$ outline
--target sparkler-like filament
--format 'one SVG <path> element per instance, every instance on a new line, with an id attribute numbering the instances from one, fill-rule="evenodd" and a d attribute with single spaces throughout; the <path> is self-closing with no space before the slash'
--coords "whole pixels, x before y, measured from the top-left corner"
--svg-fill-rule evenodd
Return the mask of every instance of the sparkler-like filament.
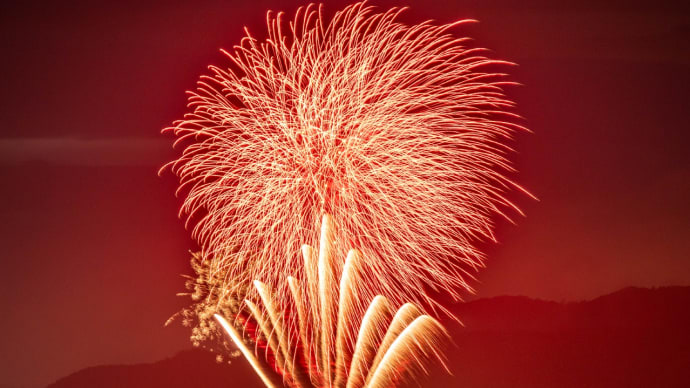
<path id="1" fill-rule="evenodd" d="M 388 302 L 383 296 L 377 296 L 373 300 L 362 321 L 351 364 L 347 388 L 354 388 L 362 386 L 366 378 L 368 371 L 369 364 L 375 355 L 376 349 L 376 345 L 380 343 L 381 337 L 380 327 L 383 322 L 389 321 L 390 317 Z"/>
<path id="2" fill-rule="evenodd" d="M 409 303 L 404 305 L 393 316 L 388 301 L 384 296 L 375 296 L 361 320 L 354 319 L 351 311 L 363 286 L 357 282 L 363 259 L 355 249 L 349 252 L 340 277 L 339 286 L 327 291 L 326 285 L 333 286 L 332 279 L 337 276 L 333 272 L 336 257 L 332 241 L 329 237 L 332 230 L 331 218 L 324 215 L 321 233 L 321 243 L 319 251 L 319 262 L 305 261 L 306 265 L 318 265 L 318 278 L 319 292 L 316 300 L 308 300 L 308 307 L 304 303 L 306 293 L 295 278 L 288 278 L 294 299 L 288 307 L 279 305 L 267 285 L 257 281 L 254 285 L 258 292 L 261 306 L 246 300 L 251 317 L 257 324 L 266 340 L 266 360 L 270 360 L 269 353 L 274 356 L 275 363 L 272 368 L 281 375 L 284 385 L 291 387 L 313 387 L 370 388 L 387 387 L 399 379 L 403 371 L 423 367 L 424 363 L 432 358 L 442 359 L 436 348 L 440 339 L 448 334 L 438 322 Z M 226 319 L 219 315 L 214 316 L 240 349 L 267 387 L 274 387 L 265 364 L 259 362 L 245 344 L 244 339 Z M 289 341 L 290 336 L 282 323 L 287 320 L 297 320 L 300 331 L 297 340 Z M 309 360 L 307 353 L 313 350 L 320 352 L 320 362 L 316 368 L 299 364 L 298 359 Z M 336 337 L 331 339 L 333 319 L 337 315 Z M 320 315 L 306 315 L 306 309 L 320 309 Z M 309 337 L 307 330 L 322 335 Z M 297 314 L 287 313 L 291 307 Z M 331 347 L 328 341 L 334 341 L 336 345 Z M 316 346 L 309 341 L 317 341 Z"/>
<path id="3" fill-rule="evenodd" d="M 179 190 L 187 193 L 180 214 L 185 214 L 205 258 L 213 263 L 212 273 L 224 281 L 216 287 L 255 301 L 261 289 L 251 286 L 255 279 L 265 284 L 276 308 L 292 303 L 296 291 L 322 305 L 301 306 L 302 321 L 317 322 L 324 331 L 309 329 L 303 333 L 318 348 L 305 356 L 328 379 L 342 374 L 342 360 L 332 359 L 332 348 L 340 346 L 334 336 L 343 317 L 336 316 L 333 294 L 338 285 L 333 274 L 342 272 L 343 261 L 329 261 L 328 251 L 316 256 L 310 248 L 302 248 L 304 263 L 299 257 L 300 243 L 317 241 L 315 227 L 323 214 L 330 214 L 337 228 L 329 238 L 338 250 L 356 246 L 366 260 L 359 261 L 361 282 L 366 284 L 350 302 L 351 315 L 362 316 L 377 295 L 383 295 L 394 306 L 410 301 L 426 309 L 437 305 L 425 290 L 444 292 L 455 298 L 471 288 L 467 281 L 484 257 L 474 244 L 482 238 L 493 238 L 492 217 L 514 207 L 504 194 L 517 186 L 504 174 L 511 171 L 505 143 L 520 126 L 513 123 L 512 104 L 503 94 L 504 76 L 491 70 L 505 62 L 486 58 L 483 50 L 468 48 L 465 39 L 454 38 L 449 31 L 465 21 L 437 26 L 428 21 L 414 26 L 398 22 L 399 8 L 380 13 L 363 3 L 356 3 L 325 20 L 319 6 L 302 7 L 287 25 L 281 13 L 267 15 L 268 38 L 261 42 L 248 34 L 227 56 L 233 63 L 227 70 L 211 66 L 212 75 L 203 77 L 189 99 L 190 112 L 170 129 L 185 148 L 179 159 L 168 164 L 181 181 Z M 289 273 L 302 281 L 298 287 L 285 280 Z"/>
<path id="4" fill-rule="evenodd" d="M 385 387 L 389 385 L 391 381 L 399 371 L 396 366 L 408 362 L 408 360 L 413 359 L 420 362 L 419 353 L 426 359 L 432 354 L 439 356 L 434 349 L 434 344 L 425 333 L 434 332 L 443 329 L 437 321 L 427 315 L 423 315 L 418 317 L 400 333 L 387 350 L 380 362 L 370 375 L 371 377 L 366 386 L 369 387 Z M 417 365 L 422 365 L 421 362 Z"/>
<path id="5" fill-rule="evenodd" d="M 269 378 L 268 378 L 267 374 L 271 372 L 265 369 L 256 358 L 250 349 L 246 346 L 242 340 L 242 336 L 237 331 L 225 318 L 220 315 L 216 314 L 214 316 L 221 326 L 228 334 L 255 371 L 267 388 L 277 388 Z"/>

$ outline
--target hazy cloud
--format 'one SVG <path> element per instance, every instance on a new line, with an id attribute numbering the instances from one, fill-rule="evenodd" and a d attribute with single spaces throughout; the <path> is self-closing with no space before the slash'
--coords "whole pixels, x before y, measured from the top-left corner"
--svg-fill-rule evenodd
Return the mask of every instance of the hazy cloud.
<path id="1" fill-rule="evenodd" d="M 0 163 L 13 165 L 39 162 L 63 165 L 101 166 L 144 165 L 161 165 L 170 160 L 172 151 L 170 139 L 136 138 L 112 138 L 86 139 L 63 137 L 45 137 L 43 138 L 8 138 L 0 139 Z"/>

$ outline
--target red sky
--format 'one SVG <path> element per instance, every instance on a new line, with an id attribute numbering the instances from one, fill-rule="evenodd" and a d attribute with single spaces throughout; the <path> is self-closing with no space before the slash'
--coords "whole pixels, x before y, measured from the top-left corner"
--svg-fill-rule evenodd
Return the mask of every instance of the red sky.
<path id="1" fill-rule="evenodd" d="M 3 90 L 0 96 L 0 191 L 2 251 L 0 270 L 2 305 L 0 387 L 40 386 L 88 365 L 156 360 L 188 346 L 183 329 L 162 327 L 162 323 L 185 303 L 173 295 L 183 288 L 179 274 L 189 272 L 187 251 L 194 247 L 176 214 L 179 202 L 173 195 L 176 181 L 169 173 L 158 179 L 156 169 L 176 155 L 159 131 L 185 112 L 185 90 L 191 89 L 208 64 L 227 64 L 218 50 L 239 42 L 244 24 L 259 33 L 267 9 L 294 11 L 299 1 L 253 1 L 246 2 L 208 1 L 123 1 L 100 4 L 81 2 L 0 6 Z M 690 158 L 689 145 L 690 17 L 680 3 L 569 1 L 504 1 L 413 2 L 405 20 L 417 22 L 431 18 L 444 22 L 471 17 L 482 21 L 456 31 L 474 38 L 477 45 L 492 48 L 494 57 L 514 61 L 521 66 L 509 69 L 521 86 L 509 90 L 533 135 L 520 135 L 515 143 L 518 180 L 541 199 L 538 203 L 517 195 L 513 196 L 528 215 L 515 226 L 498 219 L 499 245 L 487 245 L 489 267 L 479 274 L 479 296 L 515 294 L 558 300 L 590 298 L 628 286 L 690 285 Z M 372 4 L 387 6 L 401 3 L 380 0 Z M 334 10 L 339 2 L 328 2 L 327 9 Z"/>

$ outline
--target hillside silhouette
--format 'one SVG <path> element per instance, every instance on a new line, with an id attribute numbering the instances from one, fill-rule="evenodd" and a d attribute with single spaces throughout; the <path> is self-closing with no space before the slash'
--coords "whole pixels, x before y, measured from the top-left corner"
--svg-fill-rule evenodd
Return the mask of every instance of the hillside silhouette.
<path id="1" fill-rule="evenodd" d="M 462 321 L 465 327 L 453 322 L 446 322 L 454 343 L 446 347 L 447 364 L 454 375 L 449 375 L 439 367 L 431 369 L 428 377 L 410 386 L 438 387 L 690 387 L 690 287 L 665 287 L 655 289 L 629 288 L 588 301 L 573 303 L 561 303 L 506 296 L 478 300 L 453 306 L 452 310 Z M 261 383 L 242 358 L 235 359 L 230 365 L 216 363 L 213 355 L 202 350 L 189 350 L 152 364 L 91 367 L 54 382 L 49 388 L 122 387 L 261 387 Z"/>

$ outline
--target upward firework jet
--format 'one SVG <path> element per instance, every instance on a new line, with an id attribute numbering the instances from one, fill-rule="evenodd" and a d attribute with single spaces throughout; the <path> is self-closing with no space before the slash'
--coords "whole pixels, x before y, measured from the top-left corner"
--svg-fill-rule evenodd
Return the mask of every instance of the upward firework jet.
<path id="1" fill-rule="evenodd" d="M 257 303 L 246 300 L 248 314 L 255 327 L 253 338 L 255 344 L 263 343 L 265 347 L 264 357 L 257 358 L 262 352 L 254 353 L 242 332 L 235 325 L 239 320 L 227 321 L 222 315 L 216 314 L 216 319 L 232 339 L 267 386 L 312 387 L 371 388 L 388 387 L 405 375 L 421 367 L 430 359 L 438 356 L 437 343 L 447 335 L 438 322 L 408 302 L 394 313 L 386 297 L 375 296 L 363 317 L 354 315 L 351 307 L 358 302 L 358 293 L 369 285 L 361 283 L 362 257 L 359 251 L 350 250 L 334 292 L 332 282 L 334 255 L 331 218 L 324 215 L 318 259 L 309 254 L 311 248 L 306 246 L 303 265 L 308 279 L 287 278 L 292 298 L 289 305 L 279 305 L 268 285 L 258 281 L 253 282 L 259 296 Z M 281 379 L 272 378 L 276 371 Z M 290 327 L 299 329 L 290 332 Z"/>
<path id="2" fill-rule="evenodd" d="M 360 317 L 378 294 L 397 306 L 410 301 L 422 306 L 435 306 L 428 289 L 459 297 L 473 271 L 482 264 L 483 254 L 475 248 L 477 240 L 493 238 L 491 218 L 514 207 L 503 194 L 516 187 L 504 174 L 510 170 L 505 142 L 519 126 L 512 124 L 511 103 L 502 95 L 503 75 L 489 70 L 505 62 L 485 58 L 483 50 L 466 48 L 466 40 L 453 37 L 449 31 L 464 21 L 439 26 L 428 22 L 410 26 L 397 21 L 401 8 L 379 13 L 361 2 L 336 13 L 329 22 L 314 5 L 299 9 L 293 20 L 286 24 L 281 14 L 267 14 L 268 38 L 261 41 L 248 34 L 227 56 L 231 62 L 228 68 L 210 67 L 212 75 L 203 77 L 188 99 L 192 111 L 170 129 L 185 148 L 180 158 L 168 164 L 181 180 L 180 191 L 186 193 L 182 210 L 202 250 L 200 255 L 213 264 L 211 276 L 221 279 L 215 287 L 250 299 L 259 295 L 252 283 L 255 279 L 273 290 L 272 303 L 286 307 L 292 298 L 287 275 L 306 280 L 311 276 L 302 264 L 301 244 L 312 244 L 319 239 L 315 230 L 323 214 L 330 214 L 338 228 L 333 231 L 334 246 L 340 250 L 357 246 L 365 260 L 361 265 L 363 287 L 351 308 Z M 341 272 L 346 258 L 334 260 L 332 275 Z"/>

